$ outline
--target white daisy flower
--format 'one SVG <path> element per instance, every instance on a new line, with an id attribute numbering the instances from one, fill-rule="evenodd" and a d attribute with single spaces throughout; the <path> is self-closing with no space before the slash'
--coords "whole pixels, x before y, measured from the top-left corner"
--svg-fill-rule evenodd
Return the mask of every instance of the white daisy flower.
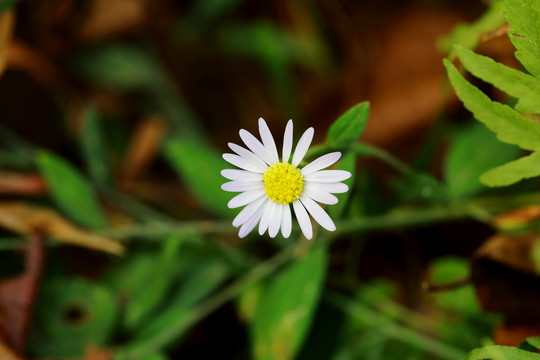
<path id="1" fill-rule="evenodd" d="M 318 203 L 332 205 L 339 201 L 332 193 L 342 193 L 348 191 L 348 186 L 340 182 L 351 177 L 350 172 L 342 170 L 323 170 L 336 162 L 341 156 L 341 152 L 333 152 L 320 157 L 302 168 L 298 168 L 311 143 L 315 131 L 312 127 L 306 130 L 300 139 L 290 161 L 293 139 L 293 123 L 290 119 L 285 129 L 281 161 L 280 161 L 277 148 L 271 133 L 265 121 L 259 118 L 259 130 L 262 143 L 248 131 L 240 129 L 240 136 L 248 149 L 232 143 L 227 144 L 236 154 L 227 153 L 222 155 L 226 161 L 241 169 L 227 169 L 220 171 L 223 177 L 233 180 L 222 185 L 222 190 L 241 193 L 228 202 L 228 208 L 244 207 L 232 222 L 233 226 L 240 227 L 239 237 L 244 237 L 259 224 L 258 230 L 260 235 L 268 231 L 270 237 L 275 237 L 281 228 L 282 237 L 288 238 L 291 233 L 292 223 L 291 204 L 303 234 L 308 239 L 312 239 L 313 231 L 308 212 L 323 228 L 333 232 L 336 228 L 332 220 Z"/>

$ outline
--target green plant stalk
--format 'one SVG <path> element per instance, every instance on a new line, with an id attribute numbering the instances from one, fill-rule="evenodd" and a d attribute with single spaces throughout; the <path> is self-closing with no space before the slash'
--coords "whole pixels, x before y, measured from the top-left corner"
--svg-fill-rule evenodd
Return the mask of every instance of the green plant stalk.
<path id="1" fill-rule="evenodd" d="M 371 327 L 375 330 L 389 337 L 425 350 L 437 355 L 445 359 L 453 360 L 462 358 L 466 353 L 459 349 L 436 340 L 393 321 L 376 310 L 352 300 L 336 292 L 327 292 L 324 297 L 339 308 L 347 315 L 354 318 L 366 326 Z"/>
<path id="2" fill-rule="evenodd" d="M 143 359 L 147 356 L 162 349 L 177 338 L 195 324 L 224 304 L 238 296 L 239 294 L 252 284 L 264 280 L 290 261 L 294 256 L 297 243 L 293 243 L 286 247 L 270 259 L 258 265 L 234 282 L 206 300 L 203 301 L 184 317 L 179 319 L 174 325 L 168 328 L 157 336 L 119 349 L 114 356 L 114 360 L 136 360 Z"/>
<path id="3" fill-rule="evenodd" d="M 521 207 L 540 203 L 540 192 L 509 196 L 505 195 L 478 198 L 446 205 L 433 205 L 421 207 L 406 207 L 398 208 L 381 215 L 358 218 L 353 218 L 336 221 L 337 231 L 329 235 L 333 236 L 379 230 L 389 230 L 397 228 L 406 228 L 436 223 L 470 218 L 489 224 L 493 213 L 508 211 Z M 209 220 L 201 220 L 197 221 L 174 221 L 170 222 L 154 221 L 146 223 L 100 230 L 99 234 L 119 239 L 127 239 L 135 237 L 142 238 L 158 238 L 176 232 L 203 236 L 228 234 L 233 235 L 238 231 L 226 220 L 215 221 Z"/>

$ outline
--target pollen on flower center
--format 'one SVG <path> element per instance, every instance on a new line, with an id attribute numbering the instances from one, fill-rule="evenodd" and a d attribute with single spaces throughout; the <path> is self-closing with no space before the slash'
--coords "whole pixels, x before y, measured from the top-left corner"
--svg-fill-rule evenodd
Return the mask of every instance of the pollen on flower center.
<path id="1" fill-rule="evenodd" d="M 266 193 L 270 199 L 278 203 L 289 204 L 298 198 L 302 192 L 304 183 L 303 178 L 298 168 L 288 163 L 276 163 L 268 168 L 263 175 L 264 186 Z"/>

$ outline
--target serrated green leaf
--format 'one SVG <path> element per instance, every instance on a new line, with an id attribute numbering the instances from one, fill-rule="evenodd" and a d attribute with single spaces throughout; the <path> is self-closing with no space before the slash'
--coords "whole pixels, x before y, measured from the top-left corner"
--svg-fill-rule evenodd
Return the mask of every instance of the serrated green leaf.
<path id="1" fill-rule="evenodd" d="M 486 185 L 491 187 L 508 186 L 524 179 L 540 176 L 540 153 L 536 152 L 531 154 L 488 171 L 481 176 L 480 181 Z"/>
<path id="2" fill-rule="evenodd" d="M 97 228 L 106 227 L 107 223 L 98 203 L 96 194 L 91 186 L 85 178 L 79 173 L 77 169 L 61 157 L 49 152 L 41 151 L 36 158 L 36 162 L 47 183 L 51 195 L 57 205 L 68 215 L 79 223 L 86 226 Z"/>
<path id="3" fill-rule="evenodd" d="M 167 142 L 165 148 L 165 153 L 169 162 L 205 207 L 209 210 L 219 215 L 230 217 L 233 213 L 231 209 L 228 209 L 227 204 L 231 197 L 230 193 L 226 192 L 221 189 L 221 185 L 228 180 L 221 176 L 220 171 L 231 166 L 216 153 L 209 148 L 197 142 L 188 140 L 172 139 Z"/>
<path id="4" fill-rule="evenodd" d="M 511 144 L 517 145 L 524 149 L 531 150 L 540 150 L 540 126 L 531 120 L 525 118 L 508 106 L 496 102 L 492 102 L 486 95 L 473 85 L 469 83 L 447 59 L 444 59 L 444 64 L 447 70 L 450 81 L 457 95 L 468 110 L 472 112 L 476 119 L 480 121 L 497 134 L 497 138 L 501 141 Z"/>
<path id="5" fill-rule="evenodd" d="M 455 49 L 457 55 L 466 69 L 475 76 L 487 82 L 492 84 L 509 95 L 519 100 L 516 106 L 517 111 L 532 113 L 540 113 L 540 81 L 536 78 L 520 71 L 499 63 L 488 57 L 476 54 L 469 50 L 460 46 L 456 46 Z"/>
<path id="6" fill-rule="evenodd" d="M 524 340 L 522 344 L 524 343 L 533 348 L 531 352 L 535 352 L 535 350 L 540 349 L 540 337 L 529 337 Z M 537 273 L 538 271 L 538 264 L 536 264 L 537 266 Z M 539 243 L 537 240 L 537 244 Z M 521 346 L 520 344 L 520 348 L 522 348 Z M 539 246 L 534 246 L 537 247 Z"/>
<path id="7" fill-rule="evenodd" d="M 503 25 L 505 22 L 503 14 L 504 5 L 504 1 L 492 1 L 488 10 L 483 13 L 481 17 L 477 19 L 474 23 L 468 24 L 460 24 L 455 26 L 453 30 L 439 41 L 439 46 L 445 53 L 449 53 L 452 51 L 454 44 L 459 44 L 467 48 L 472 49 L 477 46 L 482 36 L 494 30 Z"/>
<path id="8" fill-rule="evenodd" d="M 517 50 L 515 56 L 528 71 L 537 78 L 540 78 L 540 8 L 540 1 L 536 0 L 505 0 L 506 10 L 504 14 L 507 21 L 511 28 L 509 35 L 511 41 Z"/>
<path id="9" fill-rule="evenodd" d="M 501 142 L 497 140 L 495 134 L 488 129 L 481 123 L 474 121 L 474 122 L 456 132 L 451 138 L 451 142 L 445 164 L 444 173 L 446 182 L 448 186 L 448 194 L 453 199 L 458 199 L 474 195 L 486 188 L 480 183 L 479 178 L 485 172 L 495 167 L 517 158 L 521 152 L 519 148 Z M 481 144 L 481 152 L 479 149 L 479 144 Z"/>
<path id="10" fill-rule="evenodd" d="M 36 311 L 28 341 L 29 350 L 33 355 L 41 357 L 77 357 L 82 355 L 89 344 L 100 346 L 106 344 L 112 333 L 116 319 L 115 300 L 107 289 L 99 285 L 80 279 L 67 280 L 63 278 L 49 282 L 45 282 L 36 302 Z"/>
<path id="11" fill-rule="evenodd" d="M 275 278 L 273 282 L 264 289 L 259 302 L 252 327 L 254 357 L 256 360 L 293 359 L 300 348 L 307 334 L 317 305 L 326 270 L 326 248 L 320 247 L 311 252 L 307 257 L 291 265 Z"/>
<path id="12" fill-rule="evenodd" d="M 471 352 L 461 360 L 464 360 L 531 360 L 540 360 L 540 354 L 536 354 L 513 347 L 496 345 L 492 345 L 477 349 L 476 349 Z"/>
<path id="13" fill-rule="evenodd" d="M 363 132 L 369 115 L 370 107 L 369 102 L 363 102 L 354 106 L 338 118 L 331 126 L 328 131 L 327 137 L 327 141 L 330 146 L 347 146 L 357 141 Z"/>
<path id="14" fill-rule="evenodd" d="M 110 175 L 107 166 L 103 137 L 101 126 L 101 121 L 98 113 L 95 107 L 90 106 L 85 109 L 83 113 L 83 125 L 80 140 L 82 150 L 86 163 L 89 172 L 95 182 L 100 185 L 106 184 L 110 180 Z"/>

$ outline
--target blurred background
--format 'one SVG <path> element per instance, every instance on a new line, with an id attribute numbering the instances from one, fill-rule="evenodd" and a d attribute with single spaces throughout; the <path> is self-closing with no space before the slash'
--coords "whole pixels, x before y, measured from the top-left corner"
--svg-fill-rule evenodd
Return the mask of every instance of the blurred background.
<path id="1" fill-rule="evenodd" d="M 442 65 L 454 39 L 448 36 L 459 23 L 475 21 L 490 9 L 490 2 L 477 1 L 227 0 L 174 1 L 170 0 L 4 0 L 0 5 L 0 191 L 3 199 L 0 203 L 0 352 L 39 359 L 204 359 L 218 356 L 222 359 L 458 359 L 475 347 L 493 342 L 512 344 L 537 330 L 516 310 L 511 321 L 501 322 L 501 310 L 513 307 L 478 301 L 468 272 L 477 286 L 511 288 L 490 277 L 493 272 L 512 272 L 483 253 L 472 255 L 493 232 L 492 227 L 452 212 L 446 195 L 459 200 L 486 191 L 476 180 L 482 170 L 465 169 L 464 165 L 479 146 L 496 157 L 484 161 L 486 169 L 518 156 L 518 151 L 496 142 L 493 135 L 475 123 L 454 97 Z M 321 248 L 296 238 L 272 240 L 254 235 L 239 240 L 230 220 L 235 214 L 224 205 L 232 196 L 221 191 L 219 171 L 227 166 L 220 158 L 230 142 L 238 142 L 241 127 L 256 134 L 258 117 L 266 119 L 279 145 L 286 121 L 293 118 L 296 129 L 315 127 L 315 143 L 324 143 L 327 129 L 345 111 L 361 101 L 369 101 L 371 111 L 361 141 L 384 149 L 419 173 L 447 182 L 448 190 L 421 177 L 405 177 L 383 161 L 359 158 L 348 201 L 338 217 L 352 226 L 328 245 L 325 260 L 308 258 L 319 266 L 301 260 Z M 494 10 L 478 45 L 478 51 L 517 68 L 506 32 L 496 32 L 503 23 L 500 7 Z M 261 298 L 287 309 L 304 304 L 306 308 L 290 331 L 272 327 L 273 321 L 286 315 L 282 310 L 259 311 Z M 407 204 L 436 206 L 421 214 L 411 213 L 403 221 L 384 217 L 388 210 Z M 293 291 L 300 284 L 313 285 L 316 295 L 296 296 Z M 422 283 L 459 284 L 428 293 L 420 287 Z M 294 275 L 278 277 L 280 268 L 297 265 Z M 275 331 L 290 335 L 273 345 Z M 373 217 L 364 227 L 354 220 Z M 532 304 L 539 294 L 526 293 Z M 325 276 L 313 270 L 323 265 Z M 486 88 L 496 98 L 502 95 Z"/>

